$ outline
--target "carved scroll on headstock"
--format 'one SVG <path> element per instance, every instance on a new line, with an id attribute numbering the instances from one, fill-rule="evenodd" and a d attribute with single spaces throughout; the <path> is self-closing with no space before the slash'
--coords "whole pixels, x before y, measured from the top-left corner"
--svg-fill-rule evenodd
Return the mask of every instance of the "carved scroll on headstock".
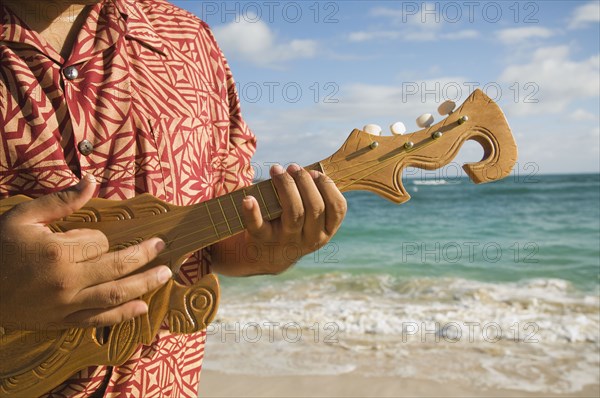
<path id="1" fill-rule="evenodd" d="M 511 171 L 517 159 L 517 147 L 507 122 L 501 109 L 486 95 L 480 90 L 475 90 L 459 108 L 439 123 L 411 134 L 392 136 L 374 136 L 359 130 L 354 130 L 341 148 L 333 155 L 320 163 L 324 171 L 336 184 L 341 191 L 358 190 L 366 190 L 376 193 L 393 202 L 402 203 L 411 198 L 402 184 L 402 171 L 407 167 L 415 167 L 430 170 L 438 169 L 448 164 L 455 158 L 463 144 L 469 140 L 474 140 L 483 147 L 484 155 L 480 162 L 465 164 L 463 168 L 474 183 L 485 183 L 506 177 Z"/>
<path id="2" fill-rule="evenodd" d="M 518 152 L 516 144 L 507 121 L 500 107 L 481 90 L 476 89 L 455 113 L 470 115 L 470 123 L 466 126 L 470 126 L 466 134 L 466 140 L 473 140 L 481 144 L 484 150 L 484 154 L 480 162 L 464 164 L 463 168 L 469 177 L 476 183 L 482 183 L 494 181 L 504 178 L 510 174 L 517 160 Z"/>

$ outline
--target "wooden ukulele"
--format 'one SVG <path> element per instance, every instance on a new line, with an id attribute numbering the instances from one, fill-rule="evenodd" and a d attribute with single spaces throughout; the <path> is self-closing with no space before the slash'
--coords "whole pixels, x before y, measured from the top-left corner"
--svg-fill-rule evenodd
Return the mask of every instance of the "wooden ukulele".
<path id="1" fill-rule="evenodd" d="M 48 392 L 79 370 L 92 365 L 120 365 L 128 359 L 140 344 L 150 344 L 165 317 L 172 333 L 193 333 L 205 329 L 215 316 L 219 299 L 219 289 L 216 276 L 209 274 L 192 286 L 185 286 L 172 279 L 167 284 L 143 297 L 149 308 L 148 314 L 111 327 L 99 328 L 76 328 L 46 332 L 13 330 L 7 324 L 0 328 L 0 396 L 35 396 Z M 395 203 L 403 203 L 411 198 L 402 185 L 402 170 L 408 166 L 431 170 L 447 165 L 457 154 L 464 142 L 473 139 L 484 148 L 483 159 L 476 163 L 465 164 L 464 171 L 477 184 L 501 179 L 510 173 L 517 159 L 517 148 L 507 122 L 500 108 L 480 90 L 475 90 L 455 112 L 454 103 L 447 102 L 440 106 L 440 112 L 449 116 L 432 126 L 431 115 L 423 115 L 417 123 L 425 128 L 410 134 L 381 136 L 355 129 L 340 149 L 330 157 L 307 167 L 327 174 L 341 191 L 360 190 L 372 191 Z M 48 227 L 55 232 L 83 228 L 99 229 L 108 237 L 112 252 L 159 235 L 168 245 L 150 265 L 168 264 L 175 274 L 188 254 L 227 238 L 244 230 L 240 209 L 243 196 L 252 195 L 258 199 L 264 219 L 273 220 L 283 213 L 271 179 L 218 198 L 187 207 L 172 206 L 147 194 L 123 201 L 93 199 L 84 208 L 60 221 L 51 223 Z M 17 204 L 30 199 L 23 195 L 0 201 L 0 214 Z"/>

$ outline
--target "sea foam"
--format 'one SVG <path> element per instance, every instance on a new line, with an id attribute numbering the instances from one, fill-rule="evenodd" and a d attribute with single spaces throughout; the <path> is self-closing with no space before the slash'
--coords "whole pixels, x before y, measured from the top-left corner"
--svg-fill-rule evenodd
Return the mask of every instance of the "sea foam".
<path id="1" fill-rule="evenodd" d="M 354 275 L 342 271 L 285 281 L 281 284 L 266 284 L 252 291 L 239 291 L 229 296 L 225 294 L 218 318 L 209 328 L 209 346 L 219 346 L 207 358 L 206 367 L 246 374 L 335 374 L 351 372 L 375 376 L 429 377 L 436 380 L 455 379 L 481 387 L 506 388 L 509 379 L 517 389 L 540 392 L 573 392 L 597 380 L 600 319 L 600 302 L 596 293 L 578 291 L 567 281 L 556 279 L 536 279 L 507 283 L 492 283 L 456 278 L 400 278 L 384 274 Z M 431 362 L 440 365 L 434 375 L 424 371 Z"/>

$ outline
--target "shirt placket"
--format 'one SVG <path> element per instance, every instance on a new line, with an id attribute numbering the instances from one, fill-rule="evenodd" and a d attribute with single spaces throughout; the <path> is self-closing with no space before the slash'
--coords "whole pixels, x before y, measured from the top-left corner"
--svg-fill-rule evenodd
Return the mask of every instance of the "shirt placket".
<path id="1" fill-rule="evenodd" d="M 105 80 L 114 76 L 110 68 L 111 53 L 118 52 L 119 41 L 123 40 L 126 31 L 125 22 L 110 1 L 95 6 L 90 12 L 83 27 L 79 33 L 71 54 L 61 67 L 61 84 L 64 89 L 64 97 L 73 130 L 72 137 L 81 174 L 92 173 L 101 181 L 105 179 L 103 167 L 106 166 L 106 157 L 102 155 L 102 147 L 106 147 L 111 145 L 105 134 L 99 134 L 99 123 L 97 119 L 98 105 L 105 93 L 99 88 L 104 87 Z M 118 118 L 124 112 L 115 112 L 113 117 Z M 129 112 L 125 112 L 125 118 Z"/>
<path id="2" fill-rule="evenodd" d="M 81 65 L 73 64 L 66 66 L 62 66 L 60 76 L 66 108 L 69 115 L 72 115 L 74 109 L 77 105 L 77 99 L 74 93 L 74 86 L 78 84 L 79 72 Z M 93 144 L 85 138 L 85 132 L 80 128 L 75 128 L 71 119 L 71 123 L 73 128 L 73 132 L 70 138 L 74 141 L 70 144 L 75 146 L 76 150 L 75 154 L 78 162 L 76 169 L 81 170 L 83 165 L 85 168 L 85 157 L 89 156 L 93 150 Z M 82 155 L 85 156 L 82 160 Z"/>

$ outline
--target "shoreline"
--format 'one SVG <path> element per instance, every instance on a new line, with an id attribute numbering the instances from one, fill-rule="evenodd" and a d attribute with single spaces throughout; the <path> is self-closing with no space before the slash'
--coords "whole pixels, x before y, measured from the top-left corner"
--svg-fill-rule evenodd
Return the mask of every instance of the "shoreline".
<path id="1" fill-rule="evenodd" d="M 440 397 L 598 397 L 600 393 L 600 385 L 587 385 L 580 391 L 562 394 L 545 393 L 506 389 L 476 389 L 454 381 L 443 382 L 436 382 L 414 378 L 388 377 L 369 377 L 353 373 L 331 376 L 268 376 L 228 374 L 211 370 L 202 370 L 200 384 L 199 397 L 289 397 L 413 397 L 417 396 Z"/>

